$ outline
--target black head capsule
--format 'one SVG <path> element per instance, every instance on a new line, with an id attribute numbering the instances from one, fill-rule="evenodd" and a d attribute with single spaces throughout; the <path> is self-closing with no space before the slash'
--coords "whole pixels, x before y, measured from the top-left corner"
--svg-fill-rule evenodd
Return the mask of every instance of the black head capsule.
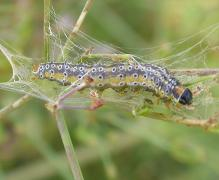
<path id="1" fill-rule="evenodd" d="M 182 94 L 179 99 L 179 103 L 183 104 L 184 105 L 190 105 L 192 102 L 192 93 L 187 87 Z"/>

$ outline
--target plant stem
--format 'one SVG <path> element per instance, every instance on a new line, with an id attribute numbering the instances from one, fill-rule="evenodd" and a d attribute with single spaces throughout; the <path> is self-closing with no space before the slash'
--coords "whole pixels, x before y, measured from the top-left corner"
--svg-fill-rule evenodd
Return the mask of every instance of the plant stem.
<path id="1" fill-rule="evenodd" d="M 156 119 L 166 121 L 175 122 L 179 124 L 183 124 L 188 126 L 199 127 L 206 129 L 211 129 L 218 128 L 218 124 L 219 126 L 217 119 L 214 117 L 212 117 L 206 120 L 207 119 L 202 120 L 198 119 L 187 119 L 176 116 L 170 116 L 159 113 L 153 112 L 149 113 L 148 113 L 147 117 L 154 119 Z"/>
<path id="2" fill-rule="evenodd" d="M 70 136 L 65 120 L 61 111 L 57 109 L 57 104 L 54 104 L 52 109 L 49 110 L 54 114 L 57 124 L 59 131 L 61 135 L 62 141 L 63 142 L 70 167 L 73 174 L 73 177 L 77 180 L 83 180 L 83 176 L 81 172 L 79 164 L 77 160 L 75 152 Z M 72 40 L 75 36 L 76 34 L 79 30 L 93 2 L 93 0 L 87 0 L 87 1 L 76 23 L 63 48 L 64 60 L 68 53 L 67 49 L 68 50 Z M 48 30 L 46 25 L 50 25 L 48 23 L 49 19 L 47 15 L 48 15 L 48 8 L 45 7 L 44 29 L 44 32 L 47 33 L 46 31 Z M 48 50 L 49 46 L 48 43 L 49 39 L 48 38 L 44 36 L 45 44 L 45 48 L 47 49 L 45 52 L 48 59 Z M 62 97 L 58 101 L 65 99 L 65 97 L 70 95 L 74 93 L 74 89 L 65 95 L 61 96 Z M 44 0 L 45 5 L 49 6 L 50 4 L 49 0 Z"/>
<path id="3" fill-rule="evenodd" d="M 88 54 L 86 55 L 82 55 L 80 59 L 81 62 L 91 61 L 92 62 L 91 60 L 96 59 L 108 59 L 116 62 L 123 61 L 130 62 L 128 61 L 133 59 L 133 55 L 129 54 Z"/>
<path id="4" fill-rule="evenodd" d="M 71 138 L 66 124 L 62 113 L 63 112 L 55 110 L 54 114 L 57 124 L 59 131 L 59 132 L 61 135 L 62 141 L 64 145 L 70 167 L 73 174 L 75 180 L 82 180 L 84 179 L 82 174 L 81 171 L 78 161 L 76 157 L 76 154 L 73 145 L 71 141 Z"/>
<path id="5" fill-rule="evenodd" d="M 62 141 L 64 145 L 70 167 L 73 174 L 74 179 L 79 180 L 83 180 L 83 178 L 76 156 L 73 145 L 71 141 L 70 135 L 66 124 L 63 116 L 61 112 L 54 108 L 54 114 L 57 124 L 58 129 L 62 139 Z M 48 61 L 50 58 L 50 39 L 48 35 L 49 33 L 50 13 L 50 0 L 44 0 L 44 56 Z"/>
<path id="6" fill-rule="evenodd" d="M 173 74 L 184 75 L 189 75 L 193 76 L 191 75 L 201 76 L 205 76 L 219 74 L 219 68 L 196 68 L 198 69 L 194 68 L 192 69 L 172 69 L 171 72 L 175 73 Z"/>
<path id="7" fill-rule="evenodd" d="M 50 16 L 50 5 L 51 1 L 49 0 L 44 0 L 44 58 L 45 56 L 46 60 L 49 60 L 50 58 L 50 39 L 48 35 L 49 34 L 49 30 Z"/>
<path id="8" fill-rule="evenodd" d="M 169 114 L 165 114 L 157 112 L 152 111 L 149 109 L 143 109 L 136 113 L 138 115 L 153 119 L 158 120 L 173 122 L 177 122 L 176 123 L 185 125 L 194 127 L 198 127 L 203 128 L 209 130 L 215 129 L 219 127 L 218 116 L 219 115 L 217 112 L 214 116 L 207 118 L 209 119 L 190 119 L 183 117 Z"/>
<path id="9" fill-rule="evenodd" d="M 71 42 L 74 37 L 75 37 L 79 30 L 88 12 L 89 11 L 92 4 L 94 0 L 87 0 L 87 1 L 78 19 L 77 20 L 75 25 L 74 26 L 74 27 L 67 40 L 65 43 L 64 48 L 63 46 L 64 58 L 65 60 L 68 54 L 68 49 L 72 49 L 68 47 L 72 46 L 71 45 Z"/>
<path id="10" fill-rule="evenodd" d="M 23 96 L 16 101 L 11 104 L 10 104 L 6 106 L 2 109 L 0 111 L 0 119 L 4 117 L 4 116 L 8 114 L 14 110 L 18 108 L 25 103 L 30 100 L 31 97 L 29 95 L 25 95 Z"/>

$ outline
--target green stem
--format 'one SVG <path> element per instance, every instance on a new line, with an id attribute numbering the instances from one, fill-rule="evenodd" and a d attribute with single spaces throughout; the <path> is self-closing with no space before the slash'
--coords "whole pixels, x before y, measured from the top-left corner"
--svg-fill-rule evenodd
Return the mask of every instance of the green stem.
<path id="1" fill-rule="evenodd" d="M 61 135 L 62 141 L 63 142 L 66 153 L 71 170 L 73 174 L 74 179 L 77 180 L 82 180 L 84 179 L 78 162 L 74 148 L 72 143 L 68 129 L 63 115 L 61 111 L 55 111 L 54 113 L 58 128 Z"/>
<path id="2" fill-rule="evenodd" d="M 61 135 L 62 140 L 64 145 L 70 167 L 74 177 L 77 180 L 83 180 L 83 176 L 81 172 L 79 164 L 77 160 L 74 148 L 72 143 L 71 140 L 69 132 L 63 116 L 61 112 L 56 109 L 55 109 L 54 113 L 58 128 Z M 68 50 L 72 40 L 75 36 L 79 30 L 91 6 L 94 0 L 87 0 L 87 1 L 76 23 L 63 48 L 64 55 L 64 59 L 68 54 Z M 44 17 L 47 19 L 43 22 L 47 22 L 47 23 L 44 24 L 44 30 L 46 31 L 47 29 L 45 30 L 45 24 L 48 24 L 49 18 Z M 48 49 L 49 45 L 48 44 L 44 44 L 47 49 L 47 57 L 49 60 L 48 55 Z M 48 5 L 49 7 L 49 0 L 44 0 L 45 5 Z M 47 12 L 45 15 L 49 14 L 48 13 L 48 9 L 46 7 L 45 11 Z M 45 42 L 48 43 L 49 39 L 48 40 L 45 36 Z"/>
<path id="3" fill-rule="evenodd" d="M 127 62 L 133 59 L 133 55 L 129 54 L 88 54 L 86 55 L 82 55 L 79 61 L 80 62 L 82 63 L 83 61 L 83 63 L 88 62 L 92 62 L 92 63 L 96 61 L 94 60 L 108 59 L 112 61 L 119 62 L 127 61 L 125 62 Z"/>
<path id="4" fill-rule="evenodd" d="M 6 106 L 0 110 L 0 119 L 4 117 L 6 115 L 18 108 L 28 101 L 29 101 L 31 97 L 29 95 L 25 95 L 23 96 L 11 104 L 10 104 Z"/>
<path id="5" fill-rule="evenodd" d="M 50 5 L 51 1 L 49 0 L 44 0 L 44 56 L 47 60 L 50 59 L 50 39 L 48 35 L 49 34 L 49 30 L 50 16 Z"/>

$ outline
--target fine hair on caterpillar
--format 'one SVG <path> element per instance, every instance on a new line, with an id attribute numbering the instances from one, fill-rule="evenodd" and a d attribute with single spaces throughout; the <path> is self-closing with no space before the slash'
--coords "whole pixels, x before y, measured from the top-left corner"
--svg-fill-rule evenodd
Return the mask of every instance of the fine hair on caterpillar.
<path id="1" fill-rule="evenodd" d="M 102 91 L 108 88 L 112 88 L 118 92 L 127 89 L 134 89 L 135 91 L 142 90 L 148 91 L 153 93 L 157 96 L 163 99 L 171 100 L 174 102 L 179 103 L 183 105 L 190 105 L 192 102 L 192 93 L 189 89 L 185 87 L 173 76 L 169 73 L 167 69 L 153 64 L 145 63 L 136 63 L 132 64 L 128 63 L 114 63 L 110 65 L 98 64 L 91 65 L 85 64 L 73 64 L 65 62 L 51 62 L 47 63 L 43 63 L 36 65 L 34 65 L 32 71 L 36 78 L 42 79 L 46 79 L 51 81 L 55 81 L 62 85 L 73 85 L 75 86 L 80 85 L 80 81 L 84 81 L 84 77 L 88 77 L 92 79 L 92 83 L 87 84 L 86 88 L 92 88 L 97 90 Z M 78 84 L 74 82 L 79 82 Z"/>

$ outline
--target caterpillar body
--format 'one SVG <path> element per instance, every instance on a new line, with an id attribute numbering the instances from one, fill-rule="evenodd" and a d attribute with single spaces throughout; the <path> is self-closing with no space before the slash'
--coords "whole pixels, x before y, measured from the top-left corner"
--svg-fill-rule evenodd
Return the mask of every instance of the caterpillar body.
<path id="1" fill-rule="evenodd" d="M 94 65 L 82 64 L 73 64 L 65 62 L 59 63 L 50 62 L 48 63 L 43 63 L 33 66 L 33 73 L 37 78 L 42 79 L 47 79 L 51 81 L 56 81 L 63 85 L 69 85 L 74 84 L 77 80 L 81 81 L 84 77 L 89 77 L 93 80 L 92 83 L 88 84 L 87 88 L 94 88 L 99 90 L 103 90 L 109 88 L 119 91 L 123 89 L 130 88 L 137 90 L 143 90 L 153 92 L 157 96 L 164 99 L 168 99 L 173 101 L 184 105 L 188 105 L 192 103 L 192 93 L 189 89 L 185 87 L 174 77 L 170 74 L 166 68 L 152 64 L 147 63 L 147 64 L 116 63 L 109 65 L 104 65 L 98 64 Z"/>

